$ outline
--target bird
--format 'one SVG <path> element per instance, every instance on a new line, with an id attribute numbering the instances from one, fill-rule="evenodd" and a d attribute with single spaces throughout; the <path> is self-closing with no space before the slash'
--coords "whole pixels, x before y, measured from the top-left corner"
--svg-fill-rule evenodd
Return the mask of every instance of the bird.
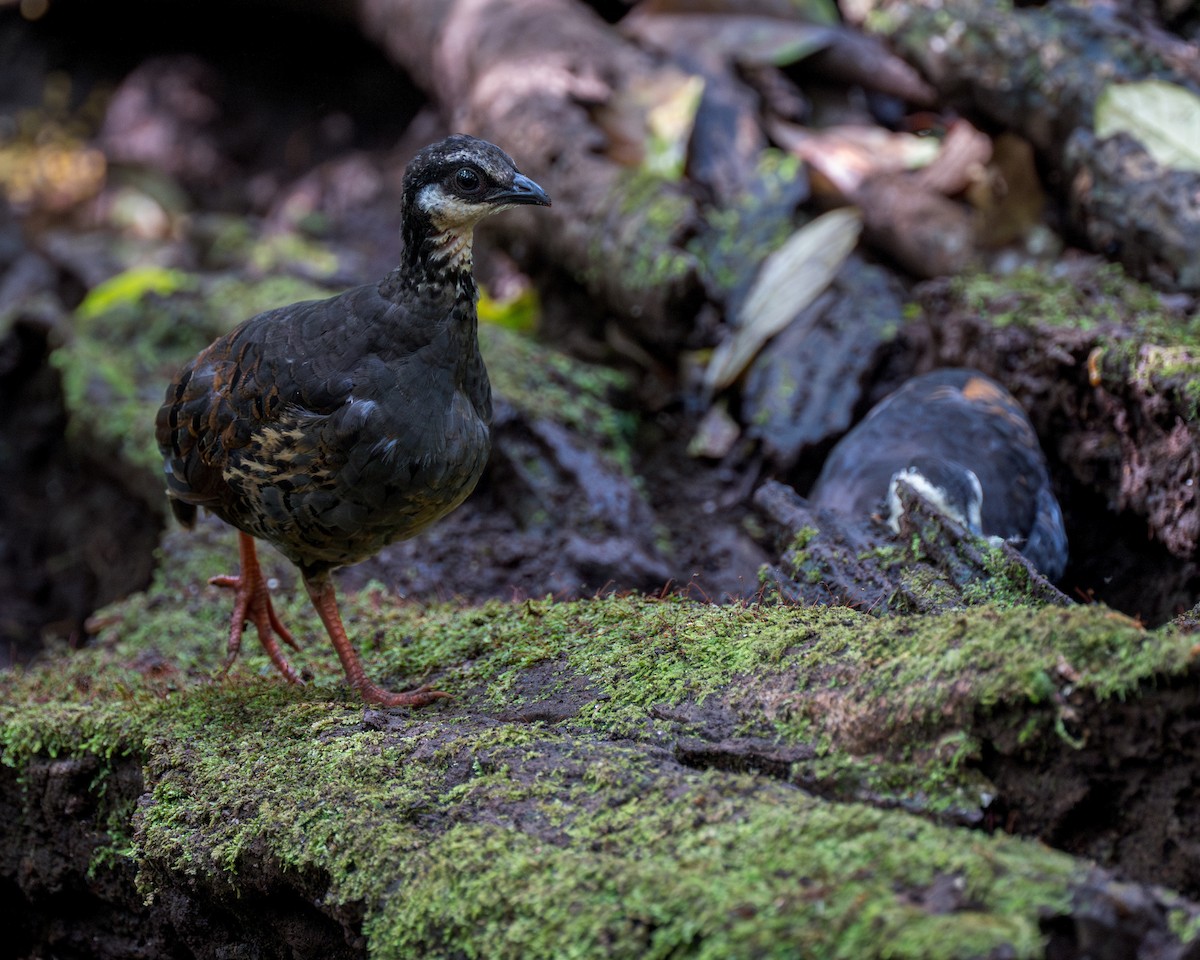
<path id="1" fill-rule="evenodd" d="M 491 390 L 477 338 L 477 291 L 472 268 L 473 229 L 481 219 L 519 205 L 550 206 L 550 198 L 500 147 L 472 136 L 456 134 L 418 150 L 404 171 L 401 204 L 402 250 L 398 265 L 382 279 L 325 299 L 299 302 L 250 317 L 185 364 L 168 387 L 156 419 L 156 439 L 163 458 L 167 496 L 174 515 L 185 528 L 193 526 L 201 506 L 238 530 L 240 573 L 209 580 L 235 592 L 223 677 L 237 657 L 246 623 L 252 623 L 271 662 L 290 683 L 303 682 L 279 644 L 300 648 L 275 612 L 257 557 L 256 540 L 269 541 L 298 568 L 310 599 L 338 655 L 347 681 L 366 703 L 388 707 L 425 705 L 447 695 L 425 687 L 399 693 L 369 680 L 340 617 L 332 570 L 367 559 L 390 543 L 413 536 L 463 503 L 482 475 L 490 451 Z"/>
<path id="2" fill-rule="evenodd" d="M 917 491 L 938 510 L 977 535 L 1009 542 L 1051 582 L 1062 578 L 1068 559 L 1068 542 L 1062 514 L 1038 438 L 1022 406 L 1002 385 L 977 370 L 949 367 L 914 377 L 881 401 L 833 447 L 808 495 L 811 503 L 849 515 L 880 516 L 898 534 L 901 509 L 899 491 L 903 485 Z"/>

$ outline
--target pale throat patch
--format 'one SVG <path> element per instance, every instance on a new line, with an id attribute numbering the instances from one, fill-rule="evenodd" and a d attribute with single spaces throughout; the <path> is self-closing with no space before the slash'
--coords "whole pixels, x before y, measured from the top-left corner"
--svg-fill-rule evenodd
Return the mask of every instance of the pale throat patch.
<path id="1" fill-rule="evenodd" d="M 432 255 L 448 265 L 459 269 L 470 268 L 472 261 L 473 229 L 480 220 L 487 216 L 500 211 L 503 207 L 486 204 L 472 203 L 447 194 L 439 184 L 431 184 L 422 188 L 418 195 L 417 206 L 427 214 L 436 233 L 431 237 Z"/>
<path id="2" fill-rule="evenodd" d="M 433 248 L 431 252 L 434 257 L 459 271 L 471 268 L 473 261 L 472 247 L 473 241 L 473 229 L 469 226 L 464 229 L 446 229 L 432 237 Z"/>

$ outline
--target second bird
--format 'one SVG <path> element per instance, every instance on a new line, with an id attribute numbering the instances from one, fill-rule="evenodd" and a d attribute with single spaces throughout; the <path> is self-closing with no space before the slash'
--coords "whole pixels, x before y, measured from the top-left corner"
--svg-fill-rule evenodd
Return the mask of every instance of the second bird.
<path id="1" fill-rule="evenodd" d="M 278 641 L 297 646 L 275 613 L 257 560 L 255 537 L 269 541 L 296 564 L 350 682 L 367 702 L 388 706 L 425 704 L 445 694 L 430 689 L 393 693 L 368 679 L 340 618 L 330 571 L 368 558 L 389 543 L 412 536 L 460 505 L 479 481 L 490 451 L 491 393 L 477 338 L 476 291 L 472 270 L 473 227 L 485 217 L 520 204 L 550 205 L 549 197 L 498 146 L 460 134 L 420 150 L 408 166 L 403 185 L 402 231 L 404 244 L 400 265 L 379 283 L 362 286 L 326 300 L 298 303 L 255 316 L 209 346 L 178 373 L 157 416 L 157 440 L 164 459 L 169 499 L 176 517 L 190 527 L 203 506 L 239 530 L 241 574 L 211 581 L 236 590 L 225 668 L 237 657 L 245 622 L 252 622 L 268 655 L 287 680 L 300 682 Z"/>
<path id="2" fill-rule="evenodd" d="M 941 369 L 913 378 L 876 405 L 832 450 L 809 496 L 814 505 L 862 517 L 887 509 L 892 530 L 899 530 L 897 487 L 902 484 L 916 489 L 937 508 L 977 535 L 998 537 L 1010 542 L 1051 581 L 1062 577 L 1068 558 L 1067 536 L 1043 452 L 1031 423 L 1016 399 L 998 383 L 976 370 Z"/>

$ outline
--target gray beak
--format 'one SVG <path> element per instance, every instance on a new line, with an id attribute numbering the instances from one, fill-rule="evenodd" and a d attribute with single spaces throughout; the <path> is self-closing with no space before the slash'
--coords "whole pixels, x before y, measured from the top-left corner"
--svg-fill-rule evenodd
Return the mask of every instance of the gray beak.
<path id="1" fill-rule="evenodd" d="M 514 177 L 512 184 L 508 189 L 496 192 L 489 198 L 493 203 L 514 204 L 525 204 L 551 206 L 551 199 L 538 184 L 522 174 L 518 173 Z"/>

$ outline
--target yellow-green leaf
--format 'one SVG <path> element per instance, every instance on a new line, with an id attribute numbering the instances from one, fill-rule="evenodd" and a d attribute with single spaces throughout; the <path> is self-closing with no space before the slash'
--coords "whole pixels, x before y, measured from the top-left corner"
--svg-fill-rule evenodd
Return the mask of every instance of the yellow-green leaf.
<path id="1" fill-rule="evenodd" d="M 148 293 L 167 295 L 181 289 L 188 289 L 194 285 L 194 279 L 184 272 L 168 268 L 147 265 L 134 267 L 98 284 L 89 291 L 77 308 L 77 315 L 82 319 L 91 319 L 105 313 L 119 305 L 138 303 Z"/>

